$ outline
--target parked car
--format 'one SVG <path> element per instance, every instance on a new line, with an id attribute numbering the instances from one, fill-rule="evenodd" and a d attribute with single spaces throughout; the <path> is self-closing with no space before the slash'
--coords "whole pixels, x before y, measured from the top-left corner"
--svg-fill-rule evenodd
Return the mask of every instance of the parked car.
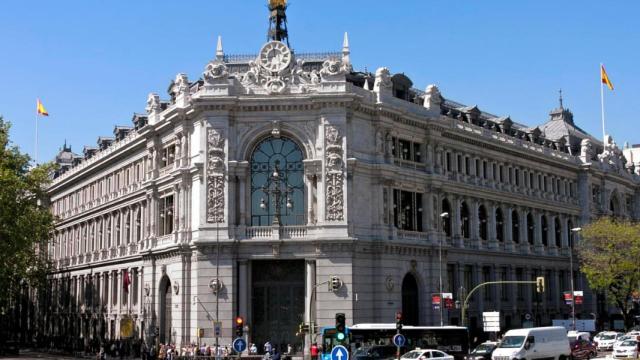
<path id="1" fill-rule="evenodd" d="M 392 345 L 377 345 L 375 346 L 365 346 L 360 348 L 356 350 L 352 356 L 356 360 L 388 360 L 396 358 L 397 347 Z M 401 354 L 407 349 L 401 348 Z"/>
<path id="2" fill-rule="evenodd" d="M 566 328 L 559 326 L 544 327 L 508 330 L 499 345 L 494 351 L 492 355 L 492 360 L 510 360 L 514 359 L 527 360 L 545 358 L 561 360 L 569 359 L 571 352 L 567 335 Z"/>
<path id="3" fill-rule="evenodd" d="M 417 349 L 410 351 L 401 356 L 401 360 L 424 360 L 433 358 L 437 358 L 439 360 L 454 360 L 454 357 L 442 351 L 433 349 Z"/>
<path id="4" fill-rule="evenodd" d="M 594 344 L 590 341 L 580 338 L 570 341 L 571 355 L 572 359 L 586 359 L 595 358 L 597 355 L 597 350 Z"/>
<path id="5" fill-rule="evenodd" d="M 465 360 L 490 360 L 493 352 L 499 343 L 495 342 L 488 341 L 483 343 L 482 343 L 475 348 L 470 354 L 465 356 Z"/>
<path id="6" fill-rule="evenodd" d="M 579 331 L 570 330 L 569 332 L 568 330 L 567 337 L 568 337 L 570 341 L 574 341 L 580 338 L 586 340 L 590 340 L 591 336 L 589 332 L 585 332 Z"/>
<path id="7" fill-rule="evenodd" d="M 622 334 L 617 332 L 606 332 L 598 334 L 598 338 L 596 341 L 596 346 L 598 351 L 603 351 L 612 350 L 614 344 L 618 338 L 622 336 Z"/>
<path id="8" fill-rule="evenodd" d="M 638 358 L 638 349 L 639 345 L 638 341 L 634 340 L 626 340 L 614 346 L 613 352 L 613 356 L 617 358 L 621 357 L 628 358 Z"/>
<path id="9" fill-rule="evenodd" d="M 630 340 L 637 340 L 636 336 L 630 335 L 623 335 L 619 337 L 618 337 L 614 343 L 613 348 L 625 341 Z"/>

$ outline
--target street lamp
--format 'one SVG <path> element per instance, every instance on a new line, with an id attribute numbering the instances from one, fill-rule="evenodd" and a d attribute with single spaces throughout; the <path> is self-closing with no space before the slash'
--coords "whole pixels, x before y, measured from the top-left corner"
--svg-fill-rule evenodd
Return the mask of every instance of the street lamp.
<path id="1" fill-rule="evenodd" d="M 443 327 L 443 304 L 444 306 L 443 298 L 443 294 L 442 271 L 442 236 L 439 236 L 439 281 L 440 303 L 440 326 Z M 443 222 L 443 231 L 444 229 L 444 222 L 449 216 L 449 212 L 441 212 L 440 216 Z"/>
<path id="2" fill-rule="evenodd" d="M 571 237 L 569 246 L 570 268 L 570 275 L 571 297 L 572 301 L 571 303 L 572 323 L 572 327 L 574 331 L 576 330 L 575 307 L 574 285 L 573 266 L 572 252 L 574 243 L 575 235 L 576 233 L 580 232 L 583 228 L 577 227 L 571 229 Z"/>

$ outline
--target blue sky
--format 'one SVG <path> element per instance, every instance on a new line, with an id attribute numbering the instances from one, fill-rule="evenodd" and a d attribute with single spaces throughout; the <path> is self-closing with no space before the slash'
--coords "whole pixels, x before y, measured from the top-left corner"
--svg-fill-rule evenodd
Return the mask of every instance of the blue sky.
<path id="1" fill-rule="evenodd" d="M 403 72 L 421 89 L 436 83 L 445 97 L 470 105 L 476 104 L 483 110 L 530 125 L 542 124 L 558 102 L 558 89 L 563 88 L 564 104 L 573 111 L 577 125 L 601 138 L 599 72 L 599 63 L 603 62 L 616 89 L 605 93 L 607 132 L 613 135 L 618 144 L 640 142 L 637 124 L 640 120 L 640 30 L 637 17 L 640 12 L 640 1 L 476 0 L 461 1 L 403 0 L 390 2 L 374 0 L 291 0 L 288 14 L 291 45 L 299 52 L 339 51 L 344 31 L 349 31 L 354 67 L 359 70 L 388 66 L 392 73 Z M 66 139 L 79 154 L 85 144 L 94 145 L 98 135 L 112 135 L 114 124 L 129 124 L 133 112 L 143 112 L 148 92 L 158 92 L 165 98 L 168 85 L 178 72 L 186 72 L 193 81 L 200 76 L 206 64 L 214 55 L 216 36 L 222 35 L 226 54 L 256 53 L 266 40 L 267 20 L 266 0 L 217 1 L 213 0 L 172 1 L 150 0 L 122 1 L 69 0 L 59 1 L 25 1 L 4 1 L 0 9 L 0 78 L 3 84 L 0 99 L 0 115 L 13 123 L 11 138 L 22 150 L 34 154 L 35 102 L 39 96 L 51 115 L 40 122 L 39 159 L 51 159 Z"/>

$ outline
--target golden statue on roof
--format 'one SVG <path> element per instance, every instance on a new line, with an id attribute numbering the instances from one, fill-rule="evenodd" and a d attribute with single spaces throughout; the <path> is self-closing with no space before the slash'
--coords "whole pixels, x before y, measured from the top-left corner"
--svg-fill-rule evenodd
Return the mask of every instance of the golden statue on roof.
<path id="1" fill-rule="evenodd" d="M 286 0 L 269 0 L 269 4 L 271 8 L 282 7 L 286 7 Z"/>

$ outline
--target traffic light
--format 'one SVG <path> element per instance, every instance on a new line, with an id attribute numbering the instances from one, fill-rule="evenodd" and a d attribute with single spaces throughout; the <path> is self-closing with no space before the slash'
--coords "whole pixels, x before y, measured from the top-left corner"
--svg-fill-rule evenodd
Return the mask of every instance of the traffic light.
<path id="1" fill-rule="evenodd" d="M 397 330 L 401 330 L 403 325 L 402 324 L 402 312 L 398 311 L 396 314 L 396 328 Z"/>
<path id="2" fill-rule="evenodd" d="M 243 337 L 244 325 L 244 321 L 242 317 L 236 317 L 235 322 L 235 333 L 238 338 L 239 338 Z"/>
<path id="3" fill-rule="evenodd" d="M 346 317 L 344 313 L 336 313 L 335 315 L 336 327 L 336 331 L 340 333 L 344 333 L 345 331 L 345 325 Z"/>
<path id="4" fill-rule="evenodd" d="M 342 283 L 341 279 L 337 276 L 331 276 L 329 283 L 329 289 L 330 291 L 335 293 L 336 292 L 342 287 Z"/>
<path id="5" fill-rule="evenodd" d="M 536 291 L 539 293 L 543 293 L 545 290 L 545 282 L 544 277 L 537 277 L 536 280 Z"/>

